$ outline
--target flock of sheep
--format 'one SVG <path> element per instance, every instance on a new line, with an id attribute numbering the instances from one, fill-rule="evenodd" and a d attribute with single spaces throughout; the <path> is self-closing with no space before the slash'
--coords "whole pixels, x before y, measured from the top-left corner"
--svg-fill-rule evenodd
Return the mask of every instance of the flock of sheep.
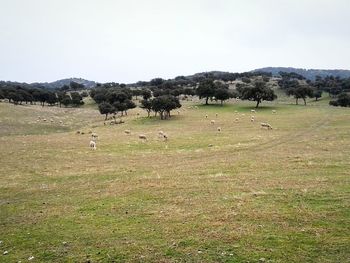
<path id="1" fill-rule="evenodd" d="M 268 123 L 260 123 L 262 129 L 263 128 L 268 128 L 266 129 L 271 130 L 273 129 L 271 125 Z M 255 122 L 255 117 L 253 114 L 250 119 L 251 122 Z M 221 127 L 217 127 L 217 131 L 220 132 L 222 131 Z M 211 120 L 211 124 L 213 125 L 215 124 L 215 120 Z M 256 110 L 252 109 L 251 112 L 252 113 L 256 113 Z M 238 122 L 239 120 L 238 116 L 236 119 L 235 117 L 235 122 Z M 275 114 L 276 114 L 276 110 L 272 110 L 272 113 Z M 208 115 L 205 115 L 206 120 L 208 117 Z M 238 111 L 235 111 L 235 114 L 238 114 Z M 216 113 L 216 117 L 218 117 L 218 113 Z M 245 114 L 242 114 L 242 116 L 245 116 Z"/>
<path id="2" fill-rule="evenodd" d="M 37 117 L 37 122 L 42 122 L 40 121 L 44 122 L 48 122 L 48 120 L 47 119 L 40 116 Z M 56 122 L 54 120 L 54 119 L 51 118 L 50 121 L 52 123 Z M 63 124 L 63 121 L 61 120 L 58 122 L 61 124 Z"/>
<path id="3" fill-rule="evenodd" d="M 97 148 L 97 144 L 98 136 L 97 134 L 90 131 L 91 135 L 91 139 L 89 145 L 89 146 L 92 150 L 96 150 Z M 164 141 L 168 141 L 169 137 L 167 134 L 162 131 L 158 131 L 158 138 L 162 139 Z M 269 130 L 273 130 L 272 126 L 268 123 L 260 123 L 261 128 L 266 128 Z M 147 141 L 147 136 L 144 134 L 139 134 L 138 137 L 141 141 Z M 130 135 L 132 131 L 127 129 L 123 131 L 126 135 Z M 255 117 L 253 114 L 250 119 L 251 122 L 255 122 Z M 216 121 L 213 119 L 210 121 L 211 125 L 215 125 Z M 222 127 L 217 127 L 217 131 L 220 132 L 222 131 Z M 250 113 L 256 113 L 256 110 L 252 109 Z M 272 110 L 272 114 L 276 114 L 276 110 Z M 235 121 L 238 122 L 240 118 L 235 118 Z M 206 120 L 208 117 L 208 115 L 205 115 Z M 76 133 L 84 134 L 79 131 Z M 216 113 L 215 116 L 218 117 L 218 113 Z M 238 114 L 237 110 L 236 112 L 235 110 L 235 114 Z M 246 114 L 242 114 L 243 117 Z M 179 110 L 177 113 L 180 114 Z"/>

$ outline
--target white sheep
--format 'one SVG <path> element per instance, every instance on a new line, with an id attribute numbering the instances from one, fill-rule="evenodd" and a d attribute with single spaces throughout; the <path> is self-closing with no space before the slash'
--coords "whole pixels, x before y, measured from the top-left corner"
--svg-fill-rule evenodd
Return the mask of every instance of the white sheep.
<path id="1" fill-rule="evenodd" d="M 218 117 L 218 113 L 214 114 L 217 116 L 215 117 Z"/>
<path id="2" fill-rule="evenodd" d="M 275 114 L 276 112 L 276 110 L 272 110 L 272 113 Z"/>
<path id="3" fill-rule="evenodd" d="M 168 136 L 167 134 L 163 133 L 163 138 L 166 142 L 167 141 L 169 137 Z"/>
<path id="4" fill-rule="evenodd" d="M 255 120 L 253 115 L 251 118 L 251 122 L 254 122 Z"/>
<path id="5" fill-rule="evenodd" d="M 219 132 L 221 132 L 221 127 L 218 127 L 217 130 Z"/>
<path id="6" fill-rule="evenodd" d="M 206 120 L 208 117 L 208 115 L 205 115 Z"/>
<path id="7" fill-rule="evenodd" d="M 139 137 L 139 139 L 146 141 L 147 141 L 147 139 L 146 135 L 142 134 L 140 134 Z"/>
<path id="8" fill-rule="evenodd" d="M 215 120 L 211 120 L 211 124 L 215 124 Z"/>
<path id="9" fill-rule="evenodd" d="M 92 150 L 96 150 L 97 149 L 96 144 L 96 142 L 92 140 L 91 140 L 89 145 Z"/>
<path id="10" fill-rule="evenodd" d="M 239 120 L 239 118 L 235 118 L 235 122 L 238 122 Z"/>
<path id="11" fill-rule="evenodd" d="M 129 130 L 125 130 L 124 133 L 129 135 L 130 133 L 131 135 L 131 131 Z"/>
<path id="12" fill-rule="evenodd" d="M 271 125 L 267 123 L 261 123 L 261 128 L 267 128 L 268 130 L 272 129 L 271 130 L 273 129 Z"/>
<path id="13" fill-rule="evenodd" d="M 251 111 L 252 113 L 256 113 L 256 110 L 252 109 Z"/>
<path id="14" fill-rule="evenodd" d="M 92 133 L 91 136 L 92 141 L 96 141 L 98 139 L 98 135 L 96 133 Z"/>

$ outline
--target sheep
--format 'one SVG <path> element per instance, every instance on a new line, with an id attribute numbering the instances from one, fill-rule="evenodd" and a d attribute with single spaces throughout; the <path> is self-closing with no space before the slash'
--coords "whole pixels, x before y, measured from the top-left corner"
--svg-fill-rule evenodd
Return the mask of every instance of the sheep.
<path id="1" fill-rule="evenodd" d="M 218 117 L 218 113 L 214 114 L 217 116 L 215 117 Z"/>
<path id="2" fill-rule="evenodd" d="M 217 131 L 220 132 L 221 132 L 221 127 L 217 127 Z"/>
<path id="3" fill-rule="evenodd" d="M 235 118 L 235 122 L 238 122 L 239 120 L 239 118 Z"/>
<path id="4" fill-rule="evenodd" d="M 47 121 L 44 117 L 43 121 L 46 122 Z"/>
<path id="5" fill-rule="evenodd" d="M 236 110 L 233 112 L 236 114 L 239 112 Z"/>
<path id="6" fill-rule="evenodd" d="M 255 117 L 253 116 L 251 116 L 251 120 L 250 118 L 251 122 L 253 122 L 255 121 Z"/>
<path id="7" fill-rule="evenodd" d="M 78 130 L 76 133 L 77 134 L 78 134 L 82 133 Z"/>
<path id="8" fill-rule="evenodd" d="M 138 111 L 137 114 L 138 118 L 140 114 Z"/>
<path id="9" fill-rule="evenodd" d="M 252 109 L 251 111 L 252 113 L 256 113 L 256 110 Z"/>
<path id="10" fill-rule="evenodd" d="M 159 131 L 158 134 L 159 137 L 163 137 L 164 133 L 163 131 Z"/>
<path id="11" fill-rule="evenodd" d="M 63 121 L 61 120 L 58 122 L 61 124 L 63 124 Z"/>
<path id="12" fill-rule="evenodd" d="M 208 115 L 205 115 L 206 120 L 208 117 Z"/>
<path id="13" fill-rule="evenodd" d="M 273 129 L 271 125 L 267 123 L 261 123 L 261 128 L 267 128 L 268 130 L 272 129 L 271 130 Z"/>
<path id="14" fill-rule="evenodd" d="M 52 119 L 50 119 L 50 122 L 53 123 L 55 121 Z"/>
<path id="15" fill-rule="evenodd" d="M 125 130 L 124 133 L 129 135 L 130 133 L 131 135 L 131 131 L 129 130 Z"/>
<path id="16" fill-rule="evenodd" d="M 272 110 L 272 113 L 275 114 L 276 112 L 276 110 Z"/>
<path id="17" fill-rule="evenodd" d="M 92 141 L 96 141 L 98 139 L 98 135 L 96 133 L 92 133 L 91 136 Z"/>
<path id="18" fill-rule="evenodd" d="M 215 120 L 211 120 L 211 124 L 215 124 Z"/>
<path id="19" fill-rule="evenodd" d="M 168 135 L 164 133 L 163 132 L 163 137 L 164 141 L 167 141 L 168 139 Z"/>
<path id="20" fill-rule="evenodd" d="M 97 146 L 96 148 L 96 142 L 92 140 L 91 140 L 89 145 L 92 150 L 96 150 Z"/>
<path id="21" fill-rule="evenodd" d="M 140 134 L 139 137 L 139 139 L 146 141 L 147 141 L 147 139 L 146 135 L 142 134 Z"/>
<path id="22" fill-rule="evenodd" d="M 180 111 L 177 111 L 178 116 L 180 113 Z"/>

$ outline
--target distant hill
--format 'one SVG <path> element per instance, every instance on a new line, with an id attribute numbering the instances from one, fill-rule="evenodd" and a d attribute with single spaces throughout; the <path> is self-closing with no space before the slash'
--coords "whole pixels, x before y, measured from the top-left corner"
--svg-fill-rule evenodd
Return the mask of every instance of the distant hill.
<path id="1" fill-rule="evenodd" d="M 280 72 L 296 73 L 301 75 L 308 79 L 313 80 L 315 80 L 315 77 L 318 76 L 324 77 L 328 76 L 332 76 L 336 77 L 338 76 L 341 78 L 350 78 L 350 70 L 333 70 L 313 69 L 304 69 L 288 67 L 264 67 L 266 68 L 262 68 L 253 70 L 253 72 L 257 72 L 258 71 L 272 73 L 273 76 L 277 76 Z"/>
<path id="2" fill-rule="evenodd" d="M 52 89 L 56 88 L 60 88 L 65 85 L 69 85 L 72 81 L 77 83 L 85 85 L 86 88 L 91 88 L 95 86 L 97 82 L 93 81 L 87 80 L 80 78 L 66 78 L 68 79 L 63 79 L 48 83 L 49 82 L 39 83 L 32 83 L 32 85 L 39 85 Z"/>

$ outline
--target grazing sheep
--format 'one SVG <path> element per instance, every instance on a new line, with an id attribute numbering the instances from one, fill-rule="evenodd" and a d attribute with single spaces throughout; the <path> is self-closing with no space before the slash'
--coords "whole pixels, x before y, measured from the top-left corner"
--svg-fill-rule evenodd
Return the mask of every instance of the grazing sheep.
<path id="1" fill-rule="evenodd" d="M 238 122 L 239 120 L 239 118 L 237 118 L 236 117 L 235 122 Z"/>
<path id="2" fill-rule="evenodd" d="M 163 137 L 164 141 L 167 141 L 168 139 L 168 135 L 164 133 L 163 132 Z"/>
<path id="3" fill-rule="evenodd" d="M 215 120 L 211 120 L 211 124 L 215 124 Z"/>
<path id="4" fill-rule="evenodd" d="M 92 140 L 95 141 L 98 139 L 98 135 L 96 133 L 92 133 L 91 136 Z"/>
<path id="5" fill-rule="evenodd" d="M 267 123 L 261 123 L 261 128 L 267 128 L 268 130 L 272 129 L 271 130 L 273 129 L 271 125 Z"/>
<path id="6" fill-rule="evenodd" d="M 252 116 L 250 121 L 253 122 L 255 121 L 254 116 Z"/>
<path id="7" fill-rule="evenodd" d="M 61 120 L 58 122 L 61 124 L 63 124 L 63 121 Z"/>
<path id="8" fill-rule="evenodd" d="M 140 139 L 144 141 L 147 141 L 147 139 L 146 135 L 142 134 L 140 134 L 139 136 L 139 140 Z"/>
<path id="9" fill-rule="evenodd" d="M 159 131 L 158 134 L 159 137 L 163 137 L 164 133 L 163 131 Z"/>
<path id="10" fill-rule="evenodd" d="M 252 109 L 251 111 L 252 113 L 256 113 L 256 110 Z"/>
<path id="11" fill-rule="evenodd" d="M 97 146 L 96 148 L 96 142 L 91 140 L 89 145 L 92 150 L 96 150 Z"/>
<path id="12" fill-rule="evenodd" d="M 129 135 L 130 133 L 131 135 L 131 131 L 129 130 L 125 130 L 124 133 Z"/>
<path id="13" fill-rule="evenodd" d="M 77 134 L 78 134 L 82 133 L 78 130 L 76 133 Z"/>
<path id="14" fill-rule="evenodd" d="M 53 123 L 55 121 L 52 119 L 50 119 L 50 122 Z"/>
<path id="15" fill-rule="evenodd" d="M 236 114 L 239 112 L 236 110 L 233 112 Z"/>
<path id="16" fill-rule="evenodd" d="M 215 117 L 218 117 L 218 113 L 214 114 L 217 116 Z"/>
<path id="17" fill-rule="evenodd" d="M 44 117 L 43 121 L 46 122 L 47 121 Z"/>
<path id="18" fill-rule="evenodd" d="M 217 130 L 219 132 L 221 132 L 221 127 L 218 127 Z"/>
<path id="19" fill-rule="evenodd" d="M 205 118 L 208 118 L 208 115 L 205 115 Z"/>
<path id="20" fill-rule="evenodd" d="M 276 110 L 272 110 L 272 113 L 275 114 L 276 112 Z"/>

